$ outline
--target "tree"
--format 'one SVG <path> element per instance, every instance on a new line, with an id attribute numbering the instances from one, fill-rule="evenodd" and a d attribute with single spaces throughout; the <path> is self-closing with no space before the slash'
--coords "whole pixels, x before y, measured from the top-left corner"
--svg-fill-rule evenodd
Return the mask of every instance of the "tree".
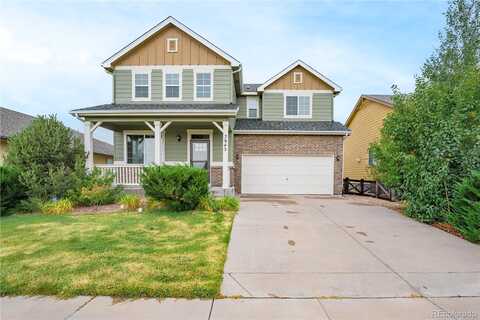
<path id="1" fill-rule="evenodd" d="M 32 121 L 31 125 L 12 137 L 9 141 L 9 149 L 6 162 L 16 167 L 19 171 L 19 180 L 27 188 L 27 193 L 30 197 L 45 200 L 51 197 L 63 197 L 75 182 L 76 175 L 84 175 L 84 167 L 85 159 L 82 145 L 79 139 L 73 136 L 71 130 L 63 125 L 53 114 L 46 117 L 40 116 Z"/>
<path id="2" fill-rule="evenodd" d="M 480 169 L 480 0 L 452 0 L 445 15 L 447 23 L 444 31 L 440 35 L 440 47 L 425 63 L 417 79 L 414 92 L 410 94 L 402 94 L 394 87 L 394 110 L 385 120 L 380 140 L 373 147 L 377 162 L 374 170 L 377 178 L 389 186 L 397 189 L 407 204 L 406 213 L 422 221 L 429 222 L 444 220 L 446 213 L 452 211 L 452 198 L 455 185 L 473 171 Z"/>

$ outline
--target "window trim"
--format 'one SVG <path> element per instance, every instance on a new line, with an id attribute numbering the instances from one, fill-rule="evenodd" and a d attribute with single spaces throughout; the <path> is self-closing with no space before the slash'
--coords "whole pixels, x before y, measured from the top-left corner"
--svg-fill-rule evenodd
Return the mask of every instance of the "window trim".
<path id="1" fill-rule="evenodd" d="M 178 38 L 168 38 L 166 39 L 167 45 L 166 44 L 167 49 L 167 53 L 174 53 L 178 52 Z M 175 49 L 173 50 L 171 50 L 170 46 L 170 42 L 173 41 L 175 42 Z"/>
<path id="2" fill-rule="evenodd" d="M 289 93 L 285 93 L 283 94 L 284 98 L 284 118 L 301 119 L 311 119 L 312 117 L 312 112 L 313 96 L 310 92 L 310 94 L 303 93 L 296 93 L 293 92 Z M 302 97 L 300 96 L 309 97 L 309 114 L 307 115 L 287 115 L 287 102 L 286 104 L 287 97 L 293 97 L 291 96 L 298 97 Z M 298 110 L 297 108 L 297 112 L 298 114 Z M 298 104 L 297 107 L 298 109 Z"/>
<path id="3" fill-rule="evenodd" d="M 204 69 L 198 68 L 200 69 L 194 69 L 193 72 L 194 77 L 193 78 L 193 84 L 194 88 L 193 93 L 193 100 L 196 101 L 213 101 L 214 89 L 214 70 L 212 69 Z M 210 86 L 211 90 L 209 98 L 201 97 L 197 97 L 197 82 L 196 84 L 197 77 L 197 73 L 209 73 L 211 78 L 211 82 Z"/>
<path id="4" fill-rule="evenodd" d="M 132 75 L 132 92 L 131 97 L 132 95 L 132 101 L 151 101 L 152 92 L 151 77 L 151 70 L 149 69 L 134 69 L 136 70 L 132 70 L 131 77 Z M 147 74 L 148 76 L 148 97 L 136 97 L 135 95 L 136 89 L 135 91 L 136 86 L 135 81 L 135 75 L 138 74 Z"/>
<path id="5" fill-rule="evenodd" d="M 124 160 L 123 163 L 127 165 L 141 165 L 143 164 L 134 164 L 128 163 L 128 149 L 127 151 L 128 146 L 127 141 L 127 137 L 128 135 L 147 136 L 154 136 L 154 133 L 150 130 L 124 130 L 123 133 L 124 156 Z M 146 165 L 145 162 L 145 148 L 144 150 L 144 161 L 143 165 Z"/>
<path id="6" fill-rule="evenodd" d="M 246 118 L 254 119 L 258 119 L 259 117 L 259 101 L 258 96 L 247 96 L 246 99 Z M 254 117 L 250 117 L 249 114 L 249 110 L 254 108 L 249 108 L 249 100 L 253 100 L 256 101 L 256 116 Z"/>
<path id="7" fill-rule="evenodd" d="M 303 72 L 294 72 L 293 75 L 293 83 L 296 84 L 302 84 L 303 82 Z M 296 78 L 298 74 L 300 77 L 300 81 L 296 81 Z"/>
<path id="8" fill-rule="evenodd" d="M 177 68 L 173 69 L 169 68 L 171 69 L 165 68 L 167 69 L 163 69 L 162 79 L 163 99 L 165 101 L 181 101 L 182 99 L 182 78 L 183 70 Z M 167 73 L 170 74 L 177 73 L 179 76 L 179 97 L 166 97 L 166 77 Z"/>

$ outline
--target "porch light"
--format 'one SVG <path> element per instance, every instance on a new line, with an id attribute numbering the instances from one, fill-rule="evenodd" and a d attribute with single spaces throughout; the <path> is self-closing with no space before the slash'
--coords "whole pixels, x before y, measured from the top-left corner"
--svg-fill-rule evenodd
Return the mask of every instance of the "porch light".
<path id="1" fill-rule="evenodd" d="M 176 138 L 179 143 L 181 140 L 181 135 L 179 134 L 177 134 Z"/>

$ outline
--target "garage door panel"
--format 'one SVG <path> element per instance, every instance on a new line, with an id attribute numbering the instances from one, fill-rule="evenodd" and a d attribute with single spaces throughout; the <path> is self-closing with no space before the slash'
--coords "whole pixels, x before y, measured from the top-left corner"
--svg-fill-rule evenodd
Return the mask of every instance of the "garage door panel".
<path id="1" fill-rule="evenodd" d="M 242 193 L 249 193 L 290 194 L 333 194 L 333 157 L 307 156 L 256 156 L 244 155 L 242 159 Z"/>

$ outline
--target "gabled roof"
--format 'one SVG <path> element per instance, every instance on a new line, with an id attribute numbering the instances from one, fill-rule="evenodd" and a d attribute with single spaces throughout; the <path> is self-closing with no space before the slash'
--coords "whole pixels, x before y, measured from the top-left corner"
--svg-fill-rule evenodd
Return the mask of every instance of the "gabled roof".
<path id="1" fill-rule="evenodd" d="M 389 95 L 369 94 L 365 94 L 360 96 L 355 105 L 352 111 L 344 124 L 348 127 L 358 109 L 364 100 L 368 100 L 379 103 L 385 106 L 393 108 L 393 101 L 392 99 L 393 95 Z"/>
<path id="2" fill-rule="evenodd" d="M 297 60 L 288 66 L 280 72 L 268 80 L 260 86 L 257 90 L 260 91 L 264 91 L 266 87 L 267 87 L 274 82 L 293 69 L 298 66 L 302 67 L 314 75 L 333 88 L 335 93 L 341 92 L 342 88 L 338 85 L 316 70 L 301 60 Z"/>
<path id="3" fill-rule="evenodd" d="M 36 117 L 26 114 L 2 107 L 0 107 L 0 139 L 7 139 L 15 134 L 19 133 L 31 124 L 31 123 Z M 95 139 L 94 138 L 93 143 L 94 153 L 113 156 L 113 145 L 106 142 Z M 75 130 L 71 129 L 72 133 L 75 137 L 79 137 L 83 144 L 83 134 Z"/>
<path id="4" fill-rule="evenodd" d="M 231 63 L 232 66 L 236 67 L 240 65 L 240 62 L 227 53 L 210 42 L 177 20 L 171 16 L 169 16 L 149 30 L 114 54 L 102 63 L 102 67 L 109 69 L 114 62 L 148 39 L 155 34 L 164 28 L 171 24 L 175 26 L 195 39 Z"/>

